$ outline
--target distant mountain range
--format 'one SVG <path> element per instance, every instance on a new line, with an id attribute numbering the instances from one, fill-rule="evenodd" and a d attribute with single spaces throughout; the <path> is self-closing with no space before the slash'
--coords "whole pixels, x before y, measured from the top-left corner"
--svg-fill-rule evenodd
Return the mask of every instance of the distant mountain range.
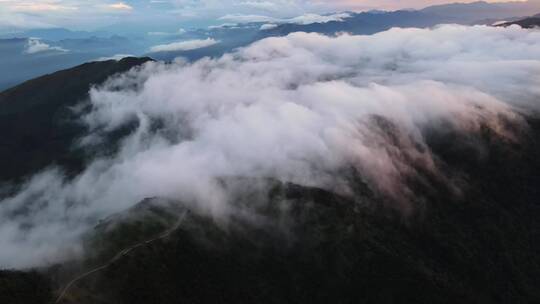
<path id="1" fill-rule="evenodd" d="M 403 11 L 385 12 L 369 12 L 352 14 L 350 18 L 347 18 L 341 22 L 334 21 L 326 23 L 315 23 L 306 25 L 296 24 L 286 24 L 280 25 L 274 29 L 268 30 L 270 35 L 285 35 L 290 33 L 299 31 L 310 32 L 316 32 L 328 34 L 333 34 L 337 32 L 348 32 L 354 34 L 371 34 L 389 29 L 393 27 L 430 27 L 441 23 L 456 22 L 458 21 L 452 17 L 441 17 L 437 15 L 425 13 L 420 11 L 411 11 L 401 10 Z"/>
<path id="2" fill-rule="evenodd" d="M 474 24 L 491 24 L 501 21 L 516 21 L 540 11 L 540 1 L 496 3 L 481 2 L 449 4 L 445 5 L 431 6 L 421 10 L 406 10 L 389 12 L 377 11 L 358 13 L 350 13 L 350 18 L 324 23 L 301 24 L 289 23 L 276 23 L 266 29 L 262 29 L 263 23 L 249 23 L 205 29 L 196 29 L 164 35 L 148 35 L 148 33 L 141 33 L 132 37 L 125 37 L 111 34 L 110 30 L 90 32 L 82 31 L 72 31 L 60 28 L 27 30 L 13 34 L 3 35 L 4 39 L 0 39 L 0 91 L 26 80 L 85 62 L 104 57 L 110 57 L 120 54 L 129 54 L 139 56 L 149 56 L 158 60 L 170 61 L 179 56 L 194 60 L 207 56 L 214 57 L 267 37 L 286 35 L 298 31 L 332 34 L 339 32 L 349 32 L 355 34 L 371 34 L 395 27 L 429 27 L 443 23 Z M 210 46 L 196 49 L 153 53 L 149 50 L 156 44 L 165 44 L 193 39 L 205 39 L 210 37 L 220 42 Z M 35 38 L 49 46 L 65 49 L 67 52 L 42 52 L 31 54 L 25 53 L 29 38 Z M 534 20 L 528 20 L 525 24 L 534 23 Z"/>
<path id="3" fill-rule="evenodd" d="M 460 22 L 469 23 L 474 23 L 484 19 L 494 19 L 505 20 L 506 18 L 528 16 L 533 13 L 540 12 L 540 1 L 534 0 L 528 1 L 519 1 L 492 3 L 481 1 L 470 3 L 457 3 L 442 5 L 431 6 L 420 11 L 424 13 L 437 15 L 441 17 L 452 18 Z"/>
<path id="4" fill-rule="evenodd" d="M 431 6 L 421 10 L 379 11 L 373 11 L 358 13 L 350 13 L 351 16 L 340 21 L 333 21 L 325 23 L 297 24 L 293 23 L 275 24 L 264 31 L 261 27 L 266 23 L 249 23 L 212 29 L 207 31 L 199 30 L 201 36 L 208 36 L 217 39 L 222 43 L 203 49 L 184 51 L 157 53 L 148 53 L 151 57 L 162 60 L 171 60 L 178 56 L 182 56 L 192 60 L 207 56 L 217 56 L 260 39 L 275 36 L 282 36 L 294 32 L 317 32 L 331 35 L 340 32 L 344 32 L 367 35 L 387 30 L 393 27 L 429 27 L 444 23 L 452 23 L 469 25 L 478 24 L 492 24 L 502 20 L 507 21 L 519 20 L 533 12 L 540 12 L 540 1 L 497 3 L 490 3 L 481 1 L 470 3 L 458 3 L 445 5 Z"/>
<path id="5" fill-rule="evenodd" d="M 50 40 L 77 39 L 81 39 L 95 37 L 107 37 L 112 34 L 102 31 L 74 31 L 63 28 L 45 28 L 43 29 L 32 29 L 13 33 L 1 35 L 1 38 L 28 37 L 36 37 L 41 39 Z"/>

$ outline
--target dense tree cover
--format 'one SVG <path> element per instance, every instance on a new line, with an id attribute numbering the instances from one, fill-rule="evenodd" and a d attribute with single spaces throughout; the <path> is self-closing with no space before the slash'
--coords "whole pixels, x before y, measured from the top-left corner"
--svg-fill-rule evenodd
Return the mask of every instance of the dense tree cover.
<path id="1" fill-rule="evenodd" d="M 21 304 L 43 304 L 52 303 L 52 293 L 51 282 L 44 276 L 36 272 L 27 272 L 3 270 L 0 273 L 0 303 Z"/>

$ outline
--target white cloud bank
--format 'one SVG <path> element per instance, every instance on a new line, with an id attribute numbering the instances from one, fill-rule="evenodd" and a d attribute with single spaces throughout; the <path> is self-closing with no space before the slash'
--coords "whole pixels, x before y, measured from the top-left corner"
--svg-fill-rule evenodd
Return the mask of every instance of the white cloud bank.
<path id="1" fill-rule="evenodd" d="M 29 54 L 33 54 L 45 52 L 68 52 L 68 50 L 60 47 L 55 47 L 41 41 L 37 38 L 29 38 L 27 42 L 27 44 L 25 48 L 24 53 Z"/>
<path id="2" fill-rule="evenodd" d="M 261 31 L 274 29 L 278 27 L 278 25 L 276 24 L 265 24 L 261 25 L 260 29 Z"/>
<path id="3" fill-rule="evenodd" d="M 341 22 L 352 16 L 348 13 L 340 13 L 328 15 L 322 15 L 310 13 L 311 14 L 305 14 L 292 18 L 276 18 L 268 16 L 260 15 L 253 15 L 231 14 L 220 17 L 219 20 L 220 20 L 238 23 L 250 23 L 254 22 L 261 23 L 276 23 L 280 24 L 285 23 L 300 24 L 304 25 L 316 23 L 326 23 L 334 21 Z"/>
<path id="4" fill-rule="evenodd" d="M 334 21 L 341 22 L 348 18 L 352 16 L 348 13 L 338 13 L 336 14 L 326 15 L 310 14 L 306 14 L 289 19 L 283 20 L 287 23 L 304 24 L 302 25 L 317 23 L 326 23 Z"/>
<path id="5" fill-rule="evenodd" d="M 94 60 L 92 61 L 107 61 L 112 60 L 119 61 L 125 58 L 130 57 L 136 57 L 135 55 L 129 54 L 114 54 L 116 55 L 105 57 L 101 57 L 97 58 Z"/>
<path id="6" fill-rule="evenodd" d="M 92 130 L 87 142 L 99 140 L 101 132 L 112 131 L 130 121 L 138 121 L 138 128 L 123 143 L 120 151 L 115 156 L 94 161 L 81 175 L 66 181 L 58 170 L 49 170 L 37 175 L 15 195 L 0 202 L 0 267 L 26 267 L 59 260 L 77 249 L 79 236 L 99 219 L 130 207 L 146 197 L 167 197 L 185 201 L 215 214 L 228 213 L 227 193 L 215 179 L 225 176 L 268 177 L 347 192 L 347 178 L 338 173 L 353 167 L 375 192 L 398 201 L 409 198 L 411 191 L 404 180 L 415 175 L 418 169 L 437 173 L 437 163 L 424 140 L 424 131 L 441 125 L 474 136 L 486 127 L 503 138 L 511 139 L 512 135 L 503 127 L 509 123 L 522 124 L 519 113 L 540 108 L 540 31 L 510 28 L 444 26 L 433 29 L 395 29 L 370 36 L 349 36 L 328 37 L 317 34 L 295 33 L 286 37 L 266 39 L 219 59 L 204 59 L 194 63 L 148 64 L 142 69 L 111 80 L 106 86 L 90 90 L 94 109 L 85 119 Z M 387 130 L 373 122 L 381 116 L 397 126 L 390 137 Z"/>
<path id="7" fill-rule="evenodd" d="M 111 8 L 109 9 L 119 10 L 128 11 L 133 10 L 133 7 L 123 2 L 117 2 L 119 3 L 115 3 L 106 5 L 106 7 Z"/>
<path id="8" fill-rule="evenodd" d="M 181 51 L 185 51 L 203 48 L 211 46 L 220 42 L 212 38 L 208 38 L 206 39 L 201 39 L 191 40 L 160 45 L 157 45 L 150 48 L 150 52 L 168 52 Z"/>
<path id="9" fill-rule="evenodd" d="M 182 35 L 186 33 L 186 30 L 182 28 L 181 27 L 178 31 L 174 32 L 148 32 L 147 35 L 150 36 L 169 36 Z"/>

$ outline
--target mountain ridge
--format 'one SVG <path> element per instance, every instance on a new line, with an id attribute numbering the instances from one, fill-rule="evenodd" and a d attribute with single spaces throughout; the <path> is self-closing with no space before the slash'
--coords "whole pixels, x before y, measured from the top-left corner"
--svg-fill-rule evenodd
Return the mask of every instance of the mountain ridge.
<path id="1" fill-rule="evenodd" d="M 0 182 L 12 182 L 19 181 L 29 174 L 51 165 L 56 162 L 67 164 L 72 169 L 80 165 L 82 155 L 73 156 L 71 149 L 75 139 L 79 137 L 85 128 L 76 121 L 70 108 L 76 105 L 80 101 L 84 101 L 91 87 L 99 84 L 115 74 L 123 72 L 153 59 L 147 58 L 127 58 L 117 61 L 90 62 L 73 68 L 52 73 L 23 83 L 0 93 L 0 161 L 3 169 L 0 175 Z M 40 154 L 30 158 L 30 151 L 40 151 Z M 11 151 L 19 151 L 16 155 Z"/>

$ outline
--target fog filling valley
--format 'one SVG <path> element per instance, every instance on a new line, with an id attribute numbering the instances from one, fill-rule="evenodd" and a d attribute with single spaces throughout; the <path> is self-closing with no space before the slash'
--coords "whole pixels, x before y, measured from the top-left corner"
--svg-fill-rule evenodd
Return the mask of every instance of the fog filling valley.
<path id="1" fill-rule="evenodd" d="M 218 218 L 226 218 L 234 209 L 228 192 L 217 180 L 224 177 L 266 178 L 323 188 L 346 195 L 351 193 L 349 176 L 344 173 L 352 167 L 372 190 L 398 209 L 408 210 L 415 195 L 406 182 L 422 170 L 451 184 L 453 179 L 439 169 L 438 160 L 426 144 L 426 131 L 446 128 L 473 136 L 486 127 L 502 139 L 510 142 L 518 140 L 508 125 L 527 128 L 522 113 L 537 113 L 540 94 L 540 31 L 506 27 L 444 25 L 432 29 L 395 29 L 369 36 L 338 35 L 330 37 L 318 34 L 294 33 L 284 37 L 265 39 L 217 59 L 204 59 L 191 63 L 180 60 L 170 64 L 152 62 L 108 81 L 90 91 L 91 110 L 82 118 L 91 132 L 77 143 L 90 151 L 103 142 L 108 134 L 128 125 L 136 127 L 123 141 L 116 154 L 97 157 L 78 177 L 67 178 L 60 168 L 50 168 L 34 176 L 14 195 L 0 201 L 0 266 L 20 268 L 38 266 L 54 263 L 81 252 L 81 236 L 101 219 L 129 208 L 148 197 L 173 198 Z M 397 127 L 393 138 L 375 121 L 387 120 Z"/>

